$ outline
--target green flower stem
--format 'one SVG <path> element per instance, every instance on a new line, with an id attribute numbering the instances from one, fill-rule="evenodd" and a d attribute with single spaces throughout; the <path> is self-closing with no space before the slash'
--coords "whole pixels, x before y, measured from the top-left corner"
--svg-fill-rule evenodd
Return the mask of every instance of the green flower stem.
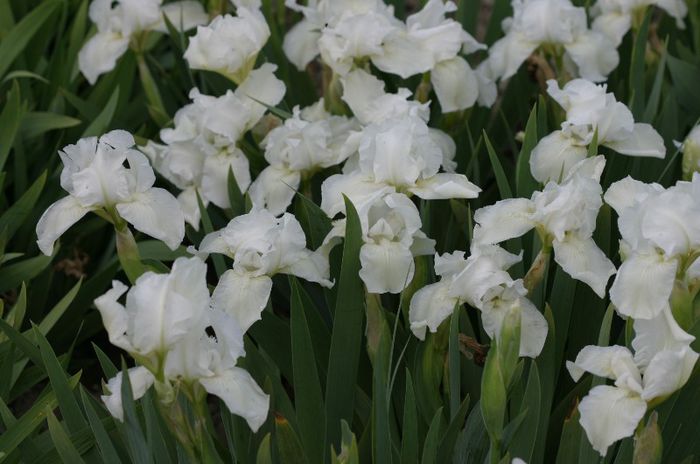
<path id="1" fill-rule="evenodd" d="M 186 452 L 193 462 L 198 462 L 198 454 L 195 448 L 192 438 L 194 434 L 192 429 L 179 403 L 176 398 L 172 401 L 158 402 L 160 413 L 168 425 L 170 431 Z"/>
<path id="2" fill-rule="evenodd" d="M 136 281 L 147 269 L 141 261 L 137 244 L 129 228 L 125 226 L 116 226 L 116 244 L 118 257 L 121 265 L 131 283 L 134 284 Z"/>

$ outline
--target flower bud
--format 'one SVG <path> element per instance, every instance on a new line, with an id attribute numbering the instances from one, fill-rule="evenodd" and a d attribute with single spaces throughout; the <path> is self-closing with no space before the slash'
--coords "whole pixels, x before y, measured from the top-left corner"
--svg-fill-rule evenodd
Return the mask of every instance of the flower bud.
<path id="1" fill-rule="evenodd" d="M 700 172 L 700 125 L 698 125 L 690 132 L 680 147 L 683 155 L 682 160 L 682 171 L 684 180 L 690 180 L 694 172 Z"/>

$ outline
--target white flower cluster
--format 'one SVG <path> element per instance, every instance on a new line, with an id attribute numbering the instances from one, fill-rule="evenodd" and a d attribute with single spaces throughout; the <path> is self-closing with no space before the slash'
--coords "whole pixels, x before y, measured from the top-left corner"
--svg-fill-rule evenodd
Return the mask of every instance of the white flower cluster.
<path id="1" fill-rule="evenodd" d="M 96 27 L 97 33 L 85 43 L 79 54 L 79 69 L 90 83 L 94 84 L 99 76 L 114 69 L 117 61 L 130 47 L 140 54 L 144 45 L 146 33 L 153 31 L 163 33 L 167 32 L 164 16 L 176 27 L 184 31 L 207 22 L 208 18 L 201 4 L 197 1 L 187 0 L 174 2 L 162 5 L 163 0 L 94 0 L 89 6 L 89 17 Z"/>
<path id="2" fill-rule="evenodd" d="M 485 333 L 498 341 L 506 319 L 515 312 L 520 322 L 520 356 L 535 357 L 542 351 L 549 329 L 545 318 L 528 296 L 541 270 L 533 267 L 524 278 L 515 279 L 506 271 L 522 259 L 497 245 L 535 230 L 542 246 L 540 266 L 549 263 L 550 252 L 561 269 L 605 299 L 609 278 L 616 274 L 609 296 L 619 315 L 634 319 L 632 348 L 587 346 L 567 368 L 576 381 L 586 371 L 615 381 L 615 385 L 596 385 L 580 403 L 581 422 L 594 448 L 604 455 L 612 442 L 632 434 L 649 407 L 684 386 L 699 355 L 691 349 L 686 318 L 700 286 L 700 174 L 667 189 L 627 178 L 613 184 L 604 195 L 601 179 L 607 160 L 590 149 L 600 146 L 625 155 L 664 158 L 664 139 L 648 124 L 635 122 L 631 111 L 600 83 L 618 65 L 617 45 L 643 9 L 654 3 L 680 21 L 687 12 L 682 1 L 599 0 L 593 9 L 595 19 L 589 28 L 586 10 L 566 0 L 512 0 L 513 16 L 502 23 L 506 35 L 495 42 L 475 71 L 463 56 L 485 49 L 448 15 L 457 9 L 452 1 L 428 0 L 421 10 L 400 21 L 382 0 L 286 0 L 286 5 L 304 16 L 284 37 L 283 50 L 300 71 L 318 56 L 334 76 L 322 99 L 263 129 L 267 110 L 281 103 L 287 89 L 272 63 L 258 65 L 258 56 L 271 34 L 258 0 L 232 0 L 237 13 L 217 16 L 210 22 L 199 2 L 185 1 L 161 5 L 162 0 L 94 0 L 89 11 L 97 31 L 80 53 L 80 69 L 91 84 L 129 48 L 143 54 L 148 31 L 166 31 L 163 17 L 184 30 L 198 26 L 183 56 L 192 68 L 220 73 L 237 86 L 220 96 L 203 95 L 196 87 L 189 92 L 191 102 L 175 113 L 173 126 L 160 130 L 160 140 L 135 149 L 133 136 L 123 130 L 83 139 L 59 152 L 64 165 L 60 185 L 70 194 L 49 207 L 37 224 L 38 245 L 49 256 L 57 239 L 88 212 L 95 212 L 124 233 L 128 224 L 176 249 L 185 237 L 185 222 L 197 230 L 201 220 L 200 203 L 230 209 L 229 173 L 252 204 L 251 211 L 233 218 L 225 228 L 206 235 L 190 258 L 178 258 L 167 275 L 144 271 L 129 290 L 121 282 L 95 301 L 112 343 L 128 352 L 139 365 L 128 372 L 136 399 L 154 384 L 160 397 L 200 388 L 219 397 L 256 431 L 267 418 L 269 398 L 237 361 L 244 355 L 243 336 L 268 306 L 275 274 L 288 274 L 331 288 L 329 252 L 346 235 L 346 197 L 358 213 L 362 236 L 359 274 L 369 294 L 402 293 L 415 277 L 415 257 L 435 254 L 435 242 L 424 233 L 417 200 L 475 199 L 482 190 L 457 171 L 456 144 L 448 134 L 429 126 L 432 108 L 425 94 L 415 99 L 406 87 L 387 93 L 384 82 L 371 73 L 372 67 L 405 78 L 420 74 L 431 84 L 443 113 L 465 110 L 477 102 L 490 106 L 497 98 L 497 81 L 509 79 L 529 56 L 538 52 L 560 64 L 560 81 L 548 80 L 547 93 L 566 113 L 560 129 L 539 140 L 530 157 L 531 174 L 543 187 L 528 198 L 508 198 L 475 211 L 470 256 L 461 251 L 435 255 L 434 268 L 440 280 L 415 291 L 409 305 L 410 328 L 421 341 L 451 315 L 455 308 L 466 304 L 479 311 Z M 288 210 L 298 189 L 309 196 L 312 177 L 323 171 L 320 207 L 334 225 L 318 249 L 309 249 L 300 223 Z M 618 213 L 622 264 L 618 270 L 593 239 L 597 218 L 604 201 Z M 223 254 L 234 262 L 209 295 L 204 259 L 210 254 Z M 260 143 L 267 165 L 253 180 L 245 138 L 250 131 L 265 135 Z M 121 374 L 110 380 L 104 400 L 113 416 L 122 419 Z M 691 172 L 698 169 L 697 129 L 682 145 Z M 155 185 L 154 169 L 181 192 L 176 197 Z M 329 105 L 334 90 L 345 114 Z"/>
<path id="3" fill-rule="evenodd" d="M 55 241 L 69 228 L 91 210 L 113 223 L 118 230 L 125 227 L 124 221 L 133 225 L 136 229 L 163 241 L 172 249 L 177 248 L 183 240 L 185 231 L 183 214 L 175 198 L 166 190 L 153 187 L 155 175 L 146 157 L 139 151 L 135 149 L 133 136 L 126 131 L 116 130 L 99 137 L 90 137 L 79 140 L 77 144 L 64 147 L 59 153 L 64 165 L 61 175 L 61 186 L 70 194 L 51 205 L 42 216 L 37 224 L 38 246 L 45 255 L 52 255 Z"/>
<path id="4" fill-rule="evenodd" d="M 463 252 L 459 251 L 435 257 L 435 272 L 442 277 L 439 282 L 424 287 L 415 294 L 411 302 L 409 316 L 413 333 L 422 340 L 425 336 L 426 327 L 435 332 L 440 324 L 451 315 L 455 307 L 465 303 L 479 310 L 485 332 L 492 338 L 499 338 L 504 318 L 512 311 L 519 311 L 521 318 L 520 356 L 537 357 L 542 350 L 548 331 L 547 323 L 544 317 L 527 297 L 527 291 L 524 287 L 522 279 L 513 280 L 506 271 L 510 267 L 520 261 L 521 257 L 494 245 L 472 245 L 471 255 L 465 260 Z"/>
<path id="5" fill-rule="evenodd" d="M 321 209 L 331 218 L 345 211 L 343 195 L 351 201 L 359 214 L 365 242 L 361 252 L 362 269 L 360 275 L 371 293 L 399 293 L 410 283 L 414 272 L 413 257 L 434 253 L 434 242 L 422 232 L 419 212 L 408 196 L 415 195 L 426 200 L 460 198 L 464 199 L 475 198 L 481 190 L 463 175 L 454 172 L 455 143 L 445 132 L 428 127 L 429 105 L 407 100 L 411 93 L 406 89 L 399 89 L 397 94 L 385 94 L 383 83 L 365 71 L 360 69 L 349 72 L 343 79 L 343 99 L 353 111 L 360 127 L 349 135 L 344 145 L 352 148 L 352 153 L 345 164 L 342 173 L 329 176 L 322 185 Z M 325 241 L 326 250 L 338 242 L 336 238 L 344 235 L 345 225 L 344 219 L 339 219 Z"/>
<path id="6" fill-rule="evenodd" d="M 221 398 L 232 412 L 245 418 L 252 430 L 257 430 L 267 418 L 270 397 L 264 393 L 246 370 L 236 366 L 237 360 L 245 354 L 243 343 L 243 331 L 234 318 L 218 305 L 216 299 L 210 300 L 206 279 L 207 265 L 197 257 L 176 259 L 169 274 L 145 273 L 128 291 L 125 305 L 118 301 L 127 290 L 125 285 L 117 281 L 113 282 L 113 288 L 95 301 L 112 344 L 126 350 L 140 365 L 128 370 L 134 398 L 139 399 L 154 382 L 162 402 L 166 396 L 174 400 L 177 389 L 193 388 L 193 384 L 201 385 L 206 391 Z M 109 380 L 107 387 L 110 392 L 102 398 L 112 415 L 123 421 L 121 386 L 123 377 L 121 373 Z M 206 328 L 211 328 L 217 337 L 208 336 Z"/>
<path id="7" fill-rule="evenodd" d="M 299 5 L 296 0 L 286 0 L 287 6 L 303 13 L 304 18 L 289 31 L 284 40 L 284 50 L 288 58 L 301 71 L 319 54 L 324 63 L 340 76 L 344 76 L 354 69 L 362 67 L 361 62 L 369 61 L 382 71 L 406 78 L 417 74 L 430 73 L 430 78 L 444 113 L 472 107 L 479 95 L 478 81 L 475 73 L 460 53 L 469 54 L 486 47 L 478 42 L 462 28 L 460 24 L 445 15 L 456 10 L 456 5 L 451 1 L 429 0 L 420 12 L 410 15 L 404 23 L 394 16 L 393 7 L 387 6 L 380 0 L 324 0 L 312 1 L 306 6 Z"/>
<path id="8" fill-rule="evenodd" d="M 513 16 L 504 20 L 502 26 L 506 35 L 494 43 L 489 50 L 488 59 L 481 63 L 477 71 L 481 77 L 483 101 L 486 105 L 492 103 L 496 96 L 495 81 L 511 78 L 527 58 L 538 49 L 565 63 L 572 73 L 592 81 L 602 81 L 619 64 L 619 56 L 613 42 L 604 34 L 588 27 L 586 11 L 583 7 L 576 7 L 568 0 L 512 0 Z"/>
<path id="9" fill-rule="evenodd" d="M 583 79 L 574 79 L 560 89 L 556 81 L 552 80 L 548 81 L 548 93 L 566 112 L 566 119 L 561 125 L 561 130 L 554 132 L 543 138 L 533 150 L 530 160 L 531 171 L 534 178 L 543 184 L 567 176 L 573 166 L 588 155 L 587 147 L 595 138 L 598 144 L 609 148 L 619 153 L 631 156 L 664 158 L 666 152 L 663 140 L 651 125 L 644 123 L 635 123 L 631 111 L 622 103 L 617 101 L 612 93 L 606 93 L 606 85 L 598 85 Z"/>
<path id="10" fill-rule="evenodd" d="M 683 18 L 688 14 L 688 8 L 685 0 L 597 0 L 592 9 L 593 19 L 592 28 L 604 34 L 612 41 L 614 46 L 619 46 L 624 36 L 630 29 L 635 21 L 639 21 L 644 15 L 646 9 L 652 5 L 662 9 L 675 19 L 678 28 L 684 28 Z"/>
<path id="11" fill-rule="evenodd" d="M 700 289 L 700 268 L 695 261 L 700 254 L 700 224 L 696 219 L 700 210 L 700 177 L 696 174 L 691 182 L 681 182 L 667 189 L 657 184 L 647 184 L 628 177 L 612 184 L 604 195 L 604 201 L 617 212 L 622 263 L 610 289 L 610 299 L 620 316 L 632 319 L 635 336 L 631 343 L 633 352 L 623 346 L 600 347 L 587 345 L 567 367 L 575 381 L 586 372 L 614 380 L 614 386 L 600 385 L 593 388 L 580 404 L 581 423 L 594 449 L 605 455 L 610 445 L 618 440 L 632 435 L 648 409 L 681 388 L 688 380 L 698 357 L 689 344 L 696 339 L 681 328 L 689 328 L 694 310 L 692 302 Z M 621 103 L 614 103 L 612 108 L 605 112 L 605 124 L 596 125 L 602 144 L 622 153 L 639 156 L 664 156 L 665 152 L 661 138 L 651 126 L 632 123 L 628 110 Z M 564 103 L 568 118 L 577 105 Z M 591 266 L 591 270 L 607 278 L 602 269 Z M 593 262 L 583 251 L 579 256 Z"/>
<path id="12" fill-rule="evenodd" d="M 270 31 L 266 21 L 260 10 L 260 1 L 232 0 L 236 8 L 236 17 L 228 14 L 216 17 L 209 25 L 198 27 L 196 35 L 191 39 L 184 56 L 192 69 L 199 69 L 217 72 L 226 76 L 238 84 L 243 82 L 253 68 L 258 54 L 270 36 Z"/>
<path id="13" fill-rule="evenodd" d="M 285 92 L 285 84 L 274 76 L 276 65 L 266 64 L 251 72 L 246 80 L 234 91 L 228 91 L 224 96 L 216 97 L 201 94 L 196 88 L 191 90 L 190 97 L 193 102 L 180 109 L 175 115 L 173 127 L 161 130 L 160 137 L 164 144 L 149 142 L 142 150 L 148 155 L 157 171 L 182 191 L 178 197 L 188 223 L 197 229 L 200 221 L 200 213 L 197 198 L 197 192 L 206 207 L 210 202 L 221 208 L 231 207 L 228 192 L 228 174 L 230 170 L 240 190 L 245 191 L 251 183 L 251 178 L 248 159 L 238 145 L 244 135 L 259 122 L 267 110 L 266 106 L 276 106 L 282 99 Z"/>

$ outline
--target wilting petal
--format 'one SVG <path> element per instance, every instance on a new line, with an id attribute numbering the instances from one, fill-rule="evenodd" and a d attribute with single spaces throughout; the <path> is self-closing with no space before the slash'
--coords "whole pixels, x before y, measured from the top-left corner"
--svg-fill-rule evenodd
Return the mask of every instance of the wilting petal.
<path id="1" fill-rule="evenodd" d="M 254 207 L 267 209 L 273 214 L 278 215 L 284 213 L 288 207 L 292 202 L 296 190 L 300 186 L 301 177 L 300 173 L 296 171 L 291 171 L 281 166 L 269 166 L 264 169 L 250 186 L 249 190 L 249 194 Z"/>
<path id="2" fill-rule="evenodd" d="M 310 21 L 303 19 L 295 25 L 286 33 L 283 43 L 283 50 L 289 61 L 293 63 L 298 70 L 303 71 L 306 67 L 319 53 L 318 40 L 320 37 L 321 33 L 317 25 Z"/>
<path id="3" fill-rule="evenodd" d="M 583 239 L 570 234 L 563 241 L 553 240 L 554 260 L 560 265 L 562 269 L 575 279 L 585 283 L 601 298 L 605 298 L 605 291 L 608 280 L 616 271 L 615 266 L 600 249 L 592 238 Z"/>
<path id="4" fill-rule="evenodd" d="M 68 196 L 53 203 L 42 215 L 37 224 L 36 231 L 38 239 L 37 242 L 39 248 L 45 255 L 49 256 L 53 253 L 54 243 L 60 236 L 74 224 L 80 220 L 90 209 L 83 206 L 72 196 Z"/>
<path id="5" fill-rule="evenodd" d="M 689 379 L 699 355 L 691 349 L 690 346 L 686 345 L 678 349 L 661 351 L 652 358 L 644 373 L 644 389 L 642 393 L 642 399 L 649 401 L 655 398 L 669 395 L 682 388 Z"/>
<path id="6" fill-rule="evenodd" d="M 133 351 L 133 347 L 128 339 L 125 335 L 128 329 L 128 320 L 125 308 L 118 300 L 127 290 L 127 286 L 116 280 L 112 282 L 113 287 L 94 301 L 96 307 L 101 315 L 102 321 L 108 335 L 110 343 L 127 351 Z"/>
<path id="7" fill-rule="evenodd" d="M 124 418 L 124 413 L 122 403 L 122 391 L 121 393 L 123 372 L 118 372 L 115 377 L 108 380 L 107 387 L 111 394 L 107 395 L 102 395 L 101 398 L 111 415 L 118 420 L 123 422 Z M 134 401 L 140 399 L 146 392 L 154 382 L 154 377 L 144 366 L 140 366 L 128 369 L 128 373 Z"/>
<path id="8" fill-rule="evenodd" d="M 181 244 L 184 237 L 184 216 L 177 200 L 166 190 L 159 188 L 151 188 L 147 192 L 134 194 L 130 202 L 117 204 L 116 208 L 120 216 L 132 225 L 138 230 L 162 241 L 173 251 Z"/>
<path id="9" fill-rule="evenodd" d="M 91 85 L 94 84 L 99 76 L 114 69 L 116 62 L 127 50 L 129 46 L 129 38 L 113 32 L 99 32 L 84 44 L 78 55 L 78 61 L 80 70 Z"/>
<path id="10" fill-rule="evenodd" d="M 641 254 L 635 253 L 626 259 L 619 269 L 610 291 L 610 298 L 620 314 L 637 319 L 650 319 L 661 313 L 668 305 L 676 274 L 677 264 L 675 260 L 665 260 L 662 256 L 655 253 L 651 254 Z"/>
<path id="11" fill-rule="evenodd" d="M 480 188 L 469 181 L 465 175 L 453 173 L 439 173 L 424 180 L 418 180 L 415 187 L 409 189 L 409 191 L 424 199 L 447 199 L 460 198 L 467 199 L 476 198 L 481 190 Z"/>
<path id="12" fill-rule="evenodd" d="M 427 327 L 432 333 L 436 332 L 441 323 L 451 315 L 455 307 L 459 302 L 457 298 L 449 296 L 448 291 L 448 285 L 439 282 L 424 287 L 417 291 L 413 296 L 410 303 L 409 318 L 411 330 L 420 340 L 424 341 Z"/>
<path id="13" fill-rule="evenodd" d="M 477 244 L 494 244 L 499 243 L 505 240 L 521 236 L 533 228 L 532 214 L 535 206 L 531 200 L 523 198 L 517 198 L 515 199 L 508 199 L 499 201 L 493 205 L 481 208 L 475 212 L 474 219 L 477 224 L 474 228 L 473 241 Z"/>
<path id="14" fill-rule="evenodd" d="M 382 241 L 382 244 L 364 244 L 360 250 L 360 259 L 362 267 L 359 274 L 370 293 L 400 293 L 412 280 L 415 268 L 412 254 L 407 247 L 398 242 Z"/>
<path id="15" fill-rule="evenodd" d="M 645 401 L 638 396 L 631 394 L 623 389 L 605 385 L 600 385 L 593 388 L 586 397 L 582 399 L 578 407 L 581 416 L 580 421 L 593 448 L 604 457 L 609 446 L 618 440 L 632 435 L 639 422 L 644 416 L 647 406 Z"/>
<path id="16" fill-rule="evenodd" d="M 223 371 L 217 376 L 200 379 L 200 383 L 209 393 L 217 396 L 222 399 L 231 413 L 241 416 L 246 420 L 252 431 L 257 431 L 267 418 L 269 407 L 269 398 L 246 370 L 235 367 Z"/>
<path id="17" fill-rule="evenodd" d="M 255 322 L 261 318 L 262 312 L 266 306 L 272 289 L 272 280 L 267 276 L 253 276 L 234 270 L 228 270 L 221 277 L 212 295 L 212 306 L 234 316 L 244 332 Z"/>
<path id="18" fill-rule="evenodd" d="M 665 158 L 666 150 L 663 139 L 655 129 L 651 125 L 643 123 L 635 123 L 633 130 L 627 138 L 611 142 L 605 142 L 604 145 L 622 154 L 640 157 L 646 157 Z"/>
<path id="19" fill-rule="evenodd" d="M 437 95 L 443 113 L 457 111 L 469 108 L 473 106 L 477 99 L 479 90 L 479 86 L 476 74 L 465 60 L 458 56 L 452 59 L 439 62 L 431 71 L 431 82 Z"/>

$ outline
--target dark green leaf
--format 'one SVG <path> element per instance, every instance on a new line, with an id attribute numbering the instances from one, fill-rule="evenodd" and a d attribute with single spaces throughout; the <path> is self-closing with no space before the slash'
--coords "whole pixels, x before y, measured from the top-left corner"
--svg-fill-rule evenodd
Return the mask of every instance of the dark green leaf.
<path id="1" fill-rule="evenodd" d="M 359 277 L 360 264 L 359 251 L 362 244 L 362 231 L 359 218 L 355 209 L 351 202 L 345 197 L 347 221 L 342 263 L 338 285 L 338 295 L 335 309 L 327 378 L 325 402 L 326 410 L 326 444 L 338 447 L 340 435 L 340 420 L 352 422 L 355 390 L 362 336 L 362 324 L 364 309 L 363 298 L 358 296 L 364 294 L 363 284 Z"/>
<path id="2" fill-rule="evenodd" d="M 324 410 L 323 397 L 310 333 L 299 291 L 299 285 L 295 277 L 290 277 L 291 291 L 291 345 L 293 368 L 294 372 L 293 383 L 295 394 L 295 405 L 301 441 L 311 462 L 322 462 L 326 453 L 322 442 L 319 438 L 324 434 Z"/>

